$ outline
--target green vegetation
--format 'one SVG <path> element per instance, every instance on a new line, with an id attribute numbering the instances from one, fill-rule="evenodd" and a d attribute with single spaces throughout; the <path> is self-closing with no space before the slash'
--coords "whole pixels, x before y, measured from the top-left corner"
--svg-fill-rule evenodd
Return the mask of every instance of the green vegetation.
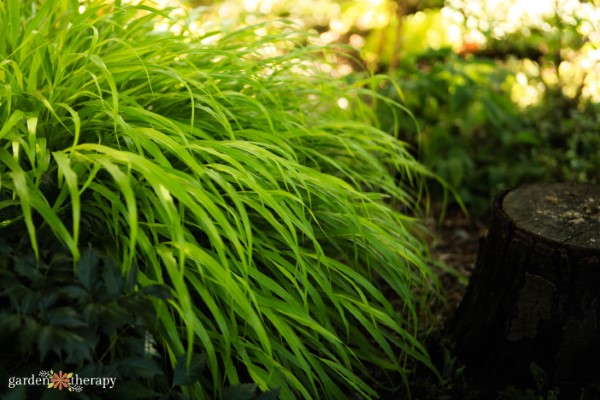
<path id="1" fill-rule="evenodd" d="M 402 399 L 410 390 L 416 371 L 427 371 L 427 386 L 440 385 L 440 377 L 423 343 L 438 319 L 430 307 L 440 296 L 421 218 L 429 207 L 429 194 L 446 204 L 449 183 L 473 215 L 484 215 L 495 192 L 527 181 L 558 180 L 600 181 L 600 110 L 596 64 L 600 59 L 599 6 L 565 0 L 569 7 L 552 6 L 532 22 L 496 19 L 509 11 L 529 15 L 520 7 L 477 8 L 462 0 L 295 1 L 291 2 L 226 0 L 209 6 L 202 0 L 182 1 L 185 11 L 161 8 L 153 2 L 54 0 L 7 0 L 0 2 L 0 246 L 0 340 L 16 344 L 3 350 L 0 379 L 52 369 L 117 376 L 122 383 L 112 396 L 208 399 L 316 399 L 373 398 L 389 392 Z M 553 387 L 535 390 L 507 389 L 504 396 L 552 396 Z M 20 387 L 6 395 L 20 398 L 32 394 Z M 455 365 L 449 376 L 461 375 Z"/>
<path id="2" fill-rule="evenodd" d="M 108 5 L 62 0 L 10 0 L 0 3 L 0 198 L 1 231 L 6 247 L 2 274 L 9 284 L 0 293 L 4 322 L 28 332 L 11 355 L 3 359 L 2 372 L 10 376 L 32 366 L 18 360 L 25 354 L 40 360 L 41 369 L 64 368 L 81 372 L 90 364 L 112 365 L 123 379 L 144 379 L 148 391 L 181 386 L 184 394 L 194 399 L 211 399 L 253 392 L 256 386 L 222 387 L 253 382 L 262 390 L 278 389 L 282 399 L 341 398 L 352 393 L 374 398 L 380 384 L 408 385 L 411 371 L 420 364 L 433 369 L 421 340 L 419 321 L 435 288 L 416 216 L 424 190 L 423 180 L 431 174 L 410 155 L 406 144 L 381 130 L 370 105 L 379 102 L 394 103 L 365 88 L 378 86 L 383 78 L 372 77 L 349 84 L 324 74 L 322 66 L 332 49 L 304 45 L 307 39 L 282 23 L 268 35 L 258 35 L 256 27 L 207 33 L 199 38 L 185 28 L 178 34 L 154 29 L 167 13 L 144 6 Z M 200 356 L 205 370 L 193 379 L 169 379 L 171 369 L 175 378 L 183 360 L 197 373 Z M 156 350 L 127 345 L 152 336 Z"/>
<path id="3" fill-rule="evenodd" d="M 418 60 L 403 64 L 398 74 L 407 107 L 414 111 L 423 132 L 417 132 L 411 119 L 403 118 L 403 130 L 411 135 L 411 142 L 420 142 L 422 161 L 433 168 L 449 183 L 458 189 L 459 194 L 472 211 L 481 214 L 487 210 L 491 196 L 499 190 L 501 184 L 514 185 L 528 177 L 537 178 L 543 175 L 543 170 L 536 160 L 529 157 L 529 152 L 538 142 L 537 135 L 527 131 L 525 121 L 506 93 L 514 76 L 505 69 L 499 69 L 492 61 L 480 60 L 462 60 L 450 50 L 428 53 Z M 379 111 L 383 119 L 390 112 L 386 106 Z M 400 99 L 392 92 L 386 92 L 387 96 Z M 508 161 L 516 158 L 520 159 L 518 164 Z"/>
<path id="4" fill-rule="evenodd" d="M 482 58 L 463 59 L 449 50 L 426 53 L 404 63 L 397 73 L 398 85 L 402 88 L 404 103 L 417 117 L 421 131 L 415 130 L 414 119 L 402 116 L 401 121 L 402 130 L 413 143 L 421 145 L 421 160 L 455 188 L 464 202 L 475 215 L 484 215 L 489 209 L 493 196 L 501 190 L 526 182 L 567 180 L 586 182 L 598 181 L 600 161 L 600 136 L 597 121 L 600 117 L 600 105 L 591 102 L 566 97 L 560 88 L 548 88 L 540 103 L 521 108 L 510 99 L 517 78 L 511 69 L 499 65 L 493 60 Z M 397 101 L 402 102 L 395 88 L 390 85 L 381 92 Z M 383 105 L 379 111 L 381 121 L 388 119 L 389 107 Z"/>
<path id="5" fill-rule="evenodd" d="M 206 367 L 206 358 L 194 352 L 188 368 L 186 355 L 181 355 L 174 366 L 163 358 L 164 351 L 156 342 L 157 335 L 151 298 L 161 303 L 173 298 L 171 290 L 166 285 L 148 285 L 136 291 L 138 269 L 133 267 L 125 278 L 121 276 L 113 260 L 108 256 L 92 248 L 85 248 L 73 274 L 73 256 L 54 240 L 48 243 L 42 260 L 37 260 L 26 247 L 20 252 L 3 242 L 0 246 L 2 261 L 0 280 L 4 289 L 0 294 L 0 302 L 3 306 L 0 316 L 0 339 L 11 346 L 3 346 L 1 353 L 0 376 L 4 383 L 12 377 L 28 377 L 48 370 L 74 372 L 83 377 L 115 377 L 119 383 L 110 389 L 110 399 L 178 399 L 185 398 L 180 387 L 198 381 Z M 5 398 L 10 399 L 27 398 L 58 398 L 54 390 L 48 391 L 46 386 L 15 386 Z M 74 387 L 70 396 L 89 399 L 107 398 L 105 388 L 86 385 L 79 391 Z M 250 398 L 257 388 L 250 385 L 235 385 L 225 389 L 223 398 Z M 277 391 L 263 394 L 262 399 L 276 398 Z"/>
<path id="6" fill-rule="evenodd" d="M 527 10 L 527 2 L 516 1 L 482 7 L 477 7 L 461 0 L 452 0 L 441 10 L 429 10 L 406 17 L 403 37 L 408 46 L 404 46 L 396 72 L 398 85 L 403 89 L 402 101 L 417 117 L 423 136 L 413 135 L 411 141 L 421 145 L 422 161 L 457 189 L 461 198 L 475 215 L 484 215 L 489 209 L 493 196 L 501 190 L 531 181 L 561 181 L 600 182 L 600 107 L 598 95 L 598 60 L 600 7 L 569 0 L 546 5 L 543 10 Z M 405 118 L 402 132 L 414 132 L 413 122 Z M 393 61 L 384 53 L 378 58 L 389 67 Z M 455 44 L 449 40 L 450 33 L 462 32 Z M 383 93 L 399 100 L 396 89 L 388 93 L 384 87 Z M 412 37 L 428 38 L 429 45 L 422 40 L 413 41 Z M 385 107 L 378 112 L 384 117 L 388 111 Z M 511 17 L 503 18 L 504 13 L 510 13 Z"/>

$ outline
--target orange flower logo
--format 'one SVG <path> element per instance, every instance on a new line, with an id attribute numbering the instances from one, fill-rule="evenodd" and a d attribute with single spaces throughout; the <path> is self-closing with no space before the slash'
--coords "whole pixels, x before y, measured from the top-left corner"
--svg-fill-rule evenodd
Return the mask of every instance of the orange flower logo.
<path id="1" fill-rule="evenodd" d="M 53 376 L 50 381 L 51 382 L 48 386 L 48 388 L 57 388 L 61 391 L 63 387 L 66 388 L 66 389 L 70 387 L 70 379 L 73 375 L 73 373 L 64 373 L 60 370 L 58 374 L 54 373 L 51 369 L 50 374 L 53 375 Z"/>

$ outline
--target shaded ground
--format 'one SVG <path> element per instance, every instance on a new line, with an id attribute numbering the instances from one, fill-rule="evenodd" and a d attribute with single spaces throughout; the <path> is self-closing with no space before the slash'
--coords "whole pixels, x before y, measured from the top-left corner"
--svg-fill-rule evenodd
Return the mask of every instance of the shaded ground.
<path id="1" fill-rule="evenodd" d="M 479 249 L 480 239 L 487 234 L 488 220 L 484 218 L 469 218 L 458 207 L 448 210 L 441 224 L 434 220 L 429 221 L 429 227 L 434 234 L 434 238 L 430 244 L 430 250 L 433 257 L 440 265 L 439 277 L 441 286 L 442 301 L 435 305 L 434 312 L 438 319 L 435 330 L 431 334 L 427 344 L 432 360 L 443 376 L 445 383 L 441 384 L 432 374 L 424 370 L 417 373 L 413 384 L 412 399 L 417 400 L 465 400 L 478 398 L 478 393 L 471 390 L 463 375 L 463 367 L 457 359 L 450 354 L 451 345 L 446 330 L 465 293 L 469 278 L 475 266 Z"/>
<path id="2" fill-rule="evenodd" d="M 431 224 L 435 237 L 430 247 L 431 252 L 434 259 L 446 265 L 448 269 L 441 272 L 440 277 L 442 288 L 442 294 L 446 301 L 441 315 L 444 321 L 451 318 L 463 297 L 465 292 L 469 277 L 474 269 L 479 249 L 480 238 L 487 234 L 488 221 L 484 219 L 469 218 L 459 209 L 451 209 L 447 213 L 442 224 Z"/>
<path id="3" fill-rule="evenodd" d="M 470 395 L 466 396 L 469 388 L 462 375 L 462 366 L 450 353 L 450 342 L 446 330 L 465 293 L 470 275 L 476 263 L 480 239 L 487 231 L 487 221 L 483 219 L 469 218 L 458 208 L 453 208 L 447 211 L 441 222 L 432 218 L 427 221 L 427 227 L 432 235 L 428 243 L 431 254 L 436 263 L 440 286 L 441 298 L 431 300 L 430 310 L 419 317 L 422 334 L 428 337 L 426 344 L 433 363 L 442 375 L 443 383 L 427 368 L 419 364 L 415 365 L 416 371 L 412 376 L 414 381 L 410 382 L 411 390 L 410 395 L 405 392 L 405 388 L 402 384 L 388 392 L 383 388 L 379 392 L 380 400 L 473 400 L 477 398 Z M 379 379 L 389 382 L 400 382 L 393 377 L 381 375 L 381 371 L 374 370 L 373 374 Z M 434 207 L 433 215 L 441 215 L 441 207 Z M 356 396 L 353 400 L 357 399 L 365 400 Z"/>

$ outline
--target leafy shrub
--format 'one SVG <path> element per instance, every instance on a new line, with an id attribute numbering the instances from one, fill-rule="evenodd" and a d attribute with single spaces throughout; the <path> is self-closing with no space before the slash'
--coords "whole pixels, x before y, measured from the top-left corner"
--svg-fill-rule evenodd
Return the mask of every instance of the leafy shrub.
<path id="1" fill-rule="evenodd" d="M 405 132 L 412 132 L 411 142 L 419 145 L 421 160 L 454 187 L 467 206 L 477 215 L 487 211 L 494 195 L 500 190 L 530 181 L 553 180 L 595 181 L 599 179 L 600 160 L 598 151 L 600 140 L 597 121 L 600 115 L 595 104 L 570 100 L 562 94 L 561 89 L 547 91 L 540 102 L 523 109 L 511 100 L 511 89 L 515 82 L 515 72 L 498 61 L 473 57 L 463 59 L 448 49 L 426 53 L 399 68 L 397 84 L 405 93 L 401 98 L 391 84 L 382 89 L 382 94 L 402 103 L 414 113 L 421 131 L 414 128 L 414 121 L 405 115 L 399 124 Z M 389 105 L 383 104 L 377 112 L 384 120 L 389 113 Z M 388 116 L 388 124 L 394 124 Z"/>
<path id="2" fill-rule="evenodd" d="M 154 29 L 166 14 L 145 6 L 110 5 L 61 0 L 10 0 L 0 5 L 0 78 L 0 152 L 2 235 L 8 237 L 15 231 L 28 232 L 26 247 L 41 261 L 48 237 L 56 237 L 69 251 L 75 264 L 86 261 L 79 244 L 88 242 L 115 259 L 121 276 L 128 277 L 137 267 L 139 287 L 167 286 L 173 295 L 168 300 L 152 299 L 157 343 L 167 364 L 176 365 L 182 354 L 202 353 L 206 358 L 206 373 L 184 388 L 193 399 L 219 398 L 225 385 L 252 381 L 262 390 L 281 388 L 281 398 L 341 398 L 350 391 L 369 397 L 376 396 L 377 371 L 397 374 L 406 385 L 414 362 L 432 366 L 418 336 L 418 316 L 433 280 L 418 233 L 420 225 L 397 209 L 413 214 L 422 192 L 422 178 L 430 173 L 409 154 L 404 143 L 374 127 L 376 118 L 363 98 L 374 95 L 363 88 L 371 79 L 348 86 L 324 74 L 320 65 L 325 49 L 297 46 L 305 40 L 284 24 L 279 35 L 259 36 L 254 26 L 233 32 L 212 32 L 200 37 L 184 28 L 180 35 Z"/>
<path id="3" fill-rule="evenodd" d="M 1 287 L 0 296 L 0 340 L 11 345 L 2 347 L 0 361 L 0 376 L 4 383 L 11 377 L 39 376 L 41 364 L 47 370 L 76 372 L 80 377 L 114 377 L 117 381 L 110 391 L 92 385 L 70 394 L 76 398 L 93 399 L 97 398 L 128 399 L 138 398 L 187 399 L 180 387 L 198 380 L 206 364 L 205 357 L 194 354 L 188 368 L 186 355 L 180 356 L 174 368 L 162 358 L 163 350 L 156 345 L 151 296 L 164 301 L 172 297 L 168 287 L 154 284 L 137 291 L 137 268 L 133 268 L 124 280 L 112 259 L 91 248 L 85 249 L 74 271 L 72 255 L 56 242 L 54 249 L 45 249 L 41 258 L 37 261 L 31 252 L 19 253 L 3 242 L 0 251 L 2 268 L 0 274 Z M 56 390 L 46 390 L 45 386 L 19 386 L 5 393 L 5 399 L 38 398 L 57 398 Z M 240 385 L 227 388 L 223 397 L 254 399 L 255 386 Z M 267 397 L 266 393 L 263 398 L 277 399 L 275 391 Z"/>
<path id="4" fill-rule="evenodd" d="M 561 86 L 548 89 L 541 102 L 525 110 L 528 125 L 532 131 L 537 133 L 539 146 L 532 151 L 531 156 L 544 170 L 546 179 L 553 179 L 583 182 L 600 182 L 600 126 L 600 105 L 580 98 L 570 98 L 563 93 Z"/>
<path id="5" fill-rule="evenodd" d="M 516 105 L 512 103 L 507 89 L 514 78 L 508 70 L 500 68 L 492 61 L 478 60 L 462 60 L 449 49 L 425 54 L 413 66 L 406 64 L 399 72 L 398 83 L 405 95 L 405 105 L 414 112 L 422 132 L 410 127 L 415 124 L 410 119 L 404 118 L 402 124 L 403 128 L 413 132 L 411 142 L 420 144 L 422 160 L 455 188 L 467 206 L 477 214 L 486 212 L 491 196 L 505 185 L 515 184 L 527 177 L 538 177 L 542 172 L 527 155 L 533 144 L 537 143 L 536 137 L 526 130 L 525 123 Z M 379 114 L 387 113 L 387 106 L 383 106 Z M 399 98 L 392 93 L 385 94 Z"/>

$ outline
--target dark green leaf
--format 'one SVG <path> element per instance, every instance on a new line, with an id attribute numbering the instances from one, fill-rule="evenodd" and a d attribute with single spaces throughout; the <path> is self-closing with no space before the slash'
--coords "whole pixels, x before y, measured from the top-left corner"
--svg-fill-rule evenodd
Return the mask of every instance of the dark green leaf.
<path id="1" fill-rule="evenodd" d="M 204 354 L 201 355 L 194 353 L 191 358 L 191 362 L 188 368 L 187 363 L 187 357 L 183 354 L 176 362 L 173 379 L 173 385 L 176 386 L 189 385 L 199 380 L 206 365 L 206 358 Z"/>
<path id="2" fill-rule="evenodd" d="M 275 388 L 275 389 L 265 392 L 261 393 L 256 399 L 257 400 L 279 400 L 280 393 L 280 389 L 279 388 Z"/>
<path id="3" fill-rule="evenodd" d="M 26 314 L 33 313 L 36 311 L 39 304 L 39 293 L 29 290 L 27 287 L 23 292 L 19 306 L 20 306 L 20 312 Z"/>
<path id="4" fill-rule="evenodd" d="M 190 400 L 188 396 L 187 397 L 184 393 L 173 391 L 172 391 L 165 395 L 166 396 L 160 398 L 159 400 Z"/>
<path id="5" fill-rule="evenodd" d="M 7 391 L 2 397 L 2 400 L 22 400 L 27 399 L 26 388 L 26 386 L 16 386 L 16 387 L 12 389 Z"/>
<path id="6" fill-rule="evenodd" d="M 141 289 L 141 292 L 160 299 L 167 300 L 173 297 L 170 289 L 167 285 L 155 284 L 147 286 Z"/>
<path id="7" fill-rule="evenodd" d="M 130 292 L 134 290 L 136 285 L 137 285 L 138 273 L 138 269 L 136 264 L 134 263 L 131 267 L 129 272 L 127 275 L 125 283 L 126 289 Z"/>
<path id="8" fill-rule="evenodd" d="M 119 304 L 125 309 L 129 312 L 137 317 L 144 318 L 154 320 L 155 316 L 153 305 L 147 296 L 139 293 L 133 296 L 123 296 L 119 298 Z"/>
<path id="9" fill-rule="evenodd" d="M 79 334 L 73 331 L 52 326 L 46 326 L 40 331 L 40 335 L 38 337 L 38 344 L 52 351 L 56 354 L 61 354 L 61 352 L 65 352 L 68 356 L 68 360 L 75 360 L 78 362 L 84 359 L 89 359 L 90 349 L 95 346 L 97 341 L 93 338 L 87 340 Z"/>
<path id="10" fill-rule="evenodd" d="M 48 352 L 53 346 L 55 343 L 56 336 L 54 332 L 53 328 L 46 326 L 40 330 L 38 338 L 38 345 L 40 353 L 40 362 L 45 357 Z"/>
<path id="11" fill-rule="evenodd" d="M 224 391 L 222 400 L 251 400 L 255 399 L 257 386 L 256 384 L 239 384 L 228 387 Z"/>
<path id="12" fill-rule="evenodd" d="M 110 298 L 115 297 L 123 291 L 123 280 L 119 272 L 113 264 L 105 260 L 104 267 L 102 273 L 104 281 L 106 286 L 106 292 Z"/>
<path id="13" fill-rule="evenodd" d="M 43 279 L 43 275 L 41 274 L 34 257 L 33 254 L 19 257 L 15 260 L 15 270 L 20 275 L 29 279 L 35 282 Z"/>
<path id="14" fill-rule="evenodd" d="M 152 359 L 137 357 L 133 357 L 125 359 L 119 362 L 119 369 L 124 376 L 131 377 L 151 378 L 157 375 L 163 373 L 163 372 L 157 363 Z"/>
<path id="15" fill-rule="evenodd" d="M 50 310 L 46 315 L 46 319 L 47 323 L 54 326 L 70 328 L 76 328 L 86 326 L 86 325 L 81 319 L 79 314 L 73 308 L 69 307 L 61 307 Z"/>
<path id="16" fill-rule="evenodd" d="M 110 399 L 149 399 L 156 398 L 159 394 L 149 388 L 145 385 L 135 381 L 131 381 L 121 382 L 117 381 L 114 388 L 110 390 Z"/>
<path id="17" fill-rule="evenodd" d="M 14 286 L 20 285 L 20 281 L 12 272 L 3 270 L 0 273 L 0 288 L 3 288 L 0 291 L 0 295 L 10 291 Z"/>
<path id="18" fill-rule="evenodd" d="M 9 246 L 3 238 L 0 238 L 0 255 L 4 257 L 9 254 L 12 250 L 11 246 Z"/>
<path id="19" fill-rule="evenodd" d="M 99 323 L 101 326 L 102 331 L 106 332 L 110 336 L 117 334 L 117 332 L 122 326 L 132 323 L 132 318 L 131 313 L 117 302 L 113 301 L 98 306 L 99 318 Z"/>
<path id="20" fill-rule="evenodd" d="M 39 299 L 37 306 L 37 309 L 43 311 L 56 307 L 56 303 L 60 300 L 60 295 L 58 291 L 52 291 L 50 292 L 46 291 Z"/>
<path id="21" fill-rule="evenodd" d="M 21 325 L 21 317 L 19 314 L 7 312 L 2 312 L 0 315 L 0 338 L 4 338 L 8 334 L 20 329 Z"/>
<path id="22" fill-rule="evenodd" d="M 119 375 L 118 368 L 113 364 L 104 365 L 102 364 L 88 364 L 78 371 L 80 376 L 89 376 L 104 377 L 102 376 L 108 377 L 115 376 Z"/>
<path id="23" fill-rule="evenodd" d="M 79 364 L 85 361 L 88 361 L 92 359 L 92 350 L 97 346 L 97 339 L 94 337 L 87 340 L 80 336 L 75 334 L 70 334 L 69 332 L 62 330 L 62 334 L 64 338 L 64 345 L 63 345 L 66 355 L 65 362 L 73 364 Z"/>
<path id="24" fill-rule="evenodd" d="M 79 280 L 86 289 L 91 290 L 97 281 L 98 277 L 98 259 L 94 251 L 88 248 L 83 253 L 78 263 L 77 268 L 77 276 Z"/>
<path id="25" fill-rule="evenodd" d="M 78 285 L 70 285 L 68 286 L 64 286 L 60 288 L 60 290 L 63 294 L 72 299 L 81 299 L 85 298 L 88 294 L 88 292 L 80 286 Z"/>

